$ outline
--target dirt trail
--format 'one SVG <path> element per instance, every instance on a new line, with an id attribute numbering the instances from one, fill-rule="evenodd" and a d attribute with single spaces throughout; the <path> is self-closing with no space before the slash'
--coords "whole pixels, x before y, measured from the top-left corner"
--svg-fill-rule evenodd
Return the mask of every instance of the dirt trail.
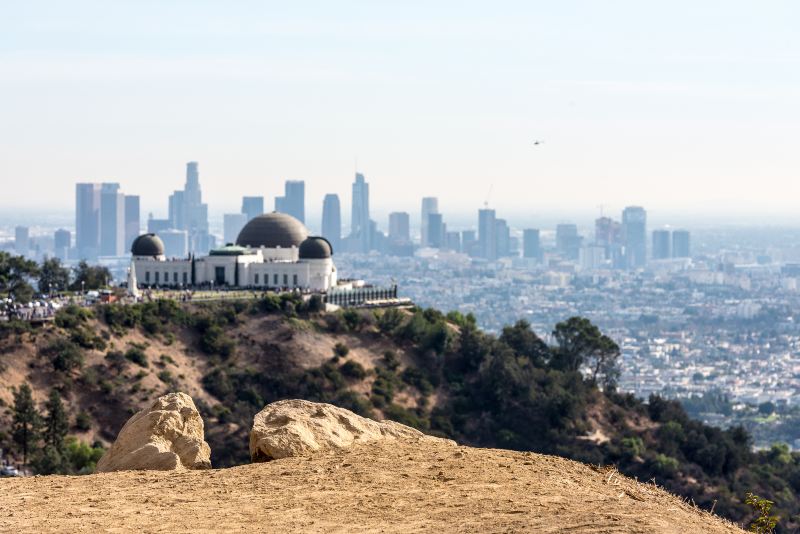
<path id="1" fill-rule="evenodd" d="M 599 470 L 561 458 L 533 454 L 432 444 L 413 445 L 385 444 L 360 446 L 349 451 L 218 470 L 175 473 L 152 472 L 127 472 L 75 477 L 50 476 L 25 479 L 0 479 L 0 532 L 202 532 L 223 531 L 272 532 L 452 532 L 689 533 L 742 533 L 738 527 L 698 510 L 654 486 L 637 483 L 612 471 Z"/>

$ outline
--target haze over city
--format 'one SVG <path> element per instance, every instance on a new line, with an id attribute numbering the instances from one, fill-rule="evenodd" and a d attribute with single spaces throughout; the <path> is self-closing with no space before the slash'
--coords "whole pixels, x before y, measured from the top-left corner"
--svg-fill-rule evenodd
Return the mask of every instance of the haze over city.
<path id="1" fill-rule="evenodd" d="M 420 196 L 438 196 L 445 213 L 473 215 L 486 201 L 510 217 L 545 216 L 557 221 L 584 214 L 589 222 L 603 203 L 612 214 L 631 204 L 646 205 L 656 220 L 662 214 L 737 223 L 743 221 L 794 223 L 800 154 L 793 145 L 800 132 L 798 95 L 800 51 L 795 25 L 800 9 L 794 1 L 772 2 L 756 12 L 749 1 L 675 2 L 660 7 L 638 2 L 499 2 L 404 2 L 401 7 L 365 2 L 282 4 L 271 2 L 122 2 L 16 2 L 5 7 L 0 26 L 0 111 L 4 126 L 0 132 L 0 179 L 15 192 L 0 199 L 2 213 L 70 211 L 75 181 L 114 181 L 142 198 L 142 210 L 165 216 L 164 192 L 182 187 L 184 161 L 201 161 L 205 193 L 212 215 L 237 209 L 241 195 L 279 196 L 284 179 L 305 180 L 310 215 L 317 218 L 324 194 L 347 192 L 355 169 L 364 172 L 372 185 L 373 211 L 417 210 Z"/>

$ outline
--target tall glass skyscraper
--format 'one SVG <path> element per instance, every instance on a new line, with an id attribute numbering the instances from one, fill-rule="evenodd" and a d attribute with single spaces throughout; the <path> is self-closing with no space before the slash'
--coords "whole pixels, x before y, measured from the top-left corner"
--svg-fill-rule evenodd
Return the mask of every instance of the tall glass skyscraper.
<path id="1" fill-rule="evenodd" d="M 478 240 L 479 242 L 479 253 L 480 257 L 489 260 L 493 260 L 497 259 L 497 254 L 496 237 L 497 233 L 496 226 L 496 217 L 495 210 L 486 208 L 479 210 Z"/>
<path id="2" fill-rule="evenodd" d="M 360 173 L 356 173 L 354 182 L 352 188 L 351 235 L 350 233 L 351 250 L 355 252 L 369 252 L 371 243 L 371 230 L 369 208 L 369 185 L 365 180 L 364 175 Z"/>
<path id="3" fill-rule="evenodd" d="M 671 258 L 670 247 L 670 243 L 671 235 L 669 230 L 655 230 L 652 234 L 652 256 L 655 260 Z"/>
<path id="4" fill-rule="evenodd" d="M 428 233 L 429 215 L 432 214 L 439 213 L 438 206 L 438 199 L 435 197 L 425 197 L 422 199 L 421 212 L 421 246 L 430 246 Z"/>
<path id="5" fill-rule="evenodd" d="M 242 207 L 241 211 L 246 217 L 248 221 L 264 213 L 264 196 L 244 196 L 242 202 Z"/>
<path id="6" fill-rule="evenodd" d="M 305 223 L 305 181 L 289 180 L 285 182 L 285 189 L 284 196 L 275 198 L 275 211 L 287 214 L 292 216 L 304 223 Z"/>
<path id="7" fill-rule="evenodd" d="M 322 232 L 322 237 L 326 238 L 331 244 L 335 251 L 340 248 L 342 231 L 341 218 L 341 211 L 339 197 L 335 194 L 326 194 L 323 201 L 322 220 L 321 228 Z"/>
<path id="8" fill-rule="evenodd" d="M 100 233 L 100 184 L 94 183 L 77 183 L 76 188 L 76 246 L 78 259 L 96 259 L 99 253 Z"/>
<path id="9" fill-rule="evenodd" d="M 646 212 L 643 207 L 631 206 L 624 209 L 622 215 L 622 226 L 623 238 L 625 249 L 625 259 L 626 267 L 630 269 L 640 268 L 646 266 L 647 256 L 647 251 Z"/>

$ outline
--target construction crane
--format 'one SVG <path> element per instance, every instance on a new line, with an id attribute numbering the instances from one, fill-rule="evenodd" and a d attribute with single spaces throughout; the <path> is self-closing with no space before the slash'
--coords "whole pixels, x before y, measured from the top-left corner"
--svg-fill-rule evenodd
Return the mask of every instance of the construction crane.
<path id="1" fill-rule="evenodd" d="M 484 203 L 484 207 L 487 208 L 488 208 L 489 202 L 493 187 L 493 184 L 490 184 L 490 187 L 486 196 L 485 202 Z"/>

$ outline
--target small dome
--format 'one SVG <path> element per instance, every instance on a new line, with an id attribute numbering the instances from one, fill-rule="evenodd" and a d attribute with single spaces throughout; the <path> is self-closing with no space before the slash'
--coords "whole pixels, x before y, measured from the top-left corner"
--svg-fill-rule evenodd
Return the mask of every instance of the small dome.
<path id="1" fill-rule="evenodd" d="M 165 248 L 161 239 L 155 233 L 148 233 L 138 237 L 132 242 L 131 252 L 133 256 L 159 256 L 164 255 Z"/>
<path id="2" fill-rule="evenodd" d="M 332 246 L 328 240 L 322 237 L 309 237 L 300 244 L 299 251 L 299 259 L 328 259 L 332 257 L 333 253 Z"/>
<path id="3" fill-rule="evenodd" d="M 236 244 L 240 246 L 257 248 L 261 247 L 270 248 L 289 248 L 300 245 L 308 236 L 308 231 L 300 221 L 289 215 L 277 212 L 273 212 L 255 217 L 246 224 L 237 237 Z"/>

